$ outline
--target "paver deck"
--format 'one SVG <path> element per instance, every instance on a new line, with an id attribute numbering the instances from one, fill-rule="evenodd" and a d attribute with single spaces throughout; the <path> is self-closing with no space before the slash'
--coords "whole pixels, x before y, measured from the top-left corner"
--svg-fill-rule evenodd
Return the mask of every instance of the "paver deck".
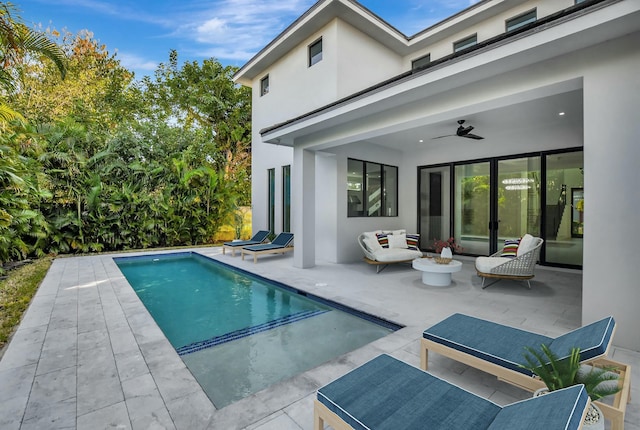
<path id="1" fill-rule="evenodd" d="M 268 256 L 258 265 L 222 253 L 221 248 L 199 248 L 194 251 L 312 293 L 394 321 L 407 327 L 386 337 L 219 410 L 210 401 L 144 307 L 113 261 L 114 255 L 61 258 L 55 260 L 0 361 L 0 429 L 220 429 L 289 430 L 312 429 L 313 399 L 318 388 L 383 352 L 417 366 L 419 362 L 419 340 L 424 329 L 454 312 L 460 312 L 555 336 L 579 326 L 581 322 L 581 271 L 538 268 L 530 290 L 516 282 L 504 281 L 484 291 L 473 269 L 473 260 L 462 257 L 463 271 L 454 274 L 450 287 L 429 287 L 422 283 L 420 273 L 407 266 L 393 266 L 378 275 L 365 263 L 341 264 L 319 264 L 310 270 L 291 267 L 291 256 Z M 500 404 L 526 398 L 529 394 L 474 369 L 432 353 L 429 366 L 431 372 Z M 627 409 L 625 430 L 640 430 L 640 393 L 636 382 L 632 386 L 632 402 Z M 640 374 L 640 353 L 616 347 L 614 338 L 613 359 L 632 365 L 632 380 L 637 381 Z"/>

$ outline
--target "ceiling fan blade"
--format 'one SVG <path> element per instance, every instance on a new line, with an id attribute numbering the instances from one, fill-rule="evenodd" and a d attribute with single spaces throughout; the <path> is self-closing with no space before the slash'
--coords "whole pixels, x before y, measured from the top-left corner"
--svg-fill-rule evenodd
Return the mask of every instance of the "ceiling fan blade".
<path id="1" fill-rule="evenodd" d="M 485 138 L 484 137 L 477 135 L 469 133 L 464 135 L 461 137 L 469 138 L 477 140 L 481 140 Z"/>
<path id="2" fill-rule="evenodd" d="M 432 140 L 448 137 L 452 137 L 457 135 L 441 135 L 443 136 L 439 136 L 432 138 Z"/>

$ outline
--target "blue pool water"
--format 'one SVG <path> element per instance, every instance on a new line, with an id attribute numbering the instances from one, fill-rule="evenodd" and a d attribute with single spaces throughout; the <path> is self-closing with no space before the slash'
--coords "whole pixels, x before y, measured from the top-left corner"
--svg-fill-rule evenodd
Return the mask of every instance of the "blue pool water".
<path id="1" fill-rule="evenodd" d="M 244 272 L 195 253 L 179 253 L 137 257 L 126 257 L 114 259 L 122 272 L 176 350 L 215 405 L 220 408 L 269 386 L 274 383 L 307 370 L 386 335 L 399 327 L 369 316 L 365 319 L 336 308 L 326 301 L 305 297 L 289 287 Z"/>

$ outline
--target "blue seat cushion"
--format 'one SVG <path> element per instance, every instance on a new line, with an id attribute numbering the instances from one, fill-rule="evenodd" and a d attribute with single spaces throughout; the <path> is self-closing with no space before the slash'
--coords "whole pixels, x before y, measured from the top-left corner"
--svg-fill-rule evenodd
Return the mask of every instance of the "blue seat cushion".
<path id="1" fill-rule="evenodd" d="M 262 243 L 258 241 L 248 240 L 244 240 L 246 241 L 225 242 L 224 243 L 225 246 L 238 247 L 240 247 L 250 245 L 256 245 Z"/>
<path id="2" fill-rule="evenodd" d="M 525 346 L 539 349 L 541 344 L 550 344 L 553 339 L 546 336 L 461 314 L 454 314 L 422 332 L 424 338 L 509 369 L 528 375 L 533 374 L 519 366 L 524 363 Z"/>
<path id="3" fill-rule="evenodd" d="M 500 410 L 499 406 L 425 372 L 386 355 L 381 355 L 324 387 L 319 389 L 317 395 L 318 400 L 356 430 L 372 429 L 381 430 L 407 430 L 482 429 L 486 429 Z"/>

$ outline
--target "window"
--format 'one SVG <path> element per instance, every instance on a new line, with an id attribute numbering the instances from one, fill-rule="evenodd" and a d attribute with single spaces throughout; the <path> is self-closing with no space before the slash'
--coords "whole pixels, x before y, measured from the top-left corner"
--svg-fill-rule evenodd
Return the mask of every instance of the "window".
<path id="1" fill-rule="evenodd" d="M 430 64 L 430 54 L 426 55 L 418 58 L 412 61 L 412 69 L 413 71 L 421 69 Z"/>
<path id="2" fill-rule="evenodd" d="M 309 45 L 309 67 L 310 67 L 317 63 L 321 61 L 323 56 L 322 38 Z"/>
<path id="3" fill-rule="evenodd" d="M 575 4 L 579 4 L 585 1 L 586 0 L 575 0 Z"/>
<path id="4" fill-rule="evenodd" d="M 260 95 L 263 96 L 269 93 L 269 75 L 268 75 L 264 77 L 263 77 L 260 82 Z"/>
<path id="5" fill-rule="evenodd" d="M 398 215 L 398 167 L 352 159 L 348 159 L 347 190 L 347 197 L 348 217 L 389 217 Z"/>
<path id="6" fill-rule="evenodd" d="M 283 225 L 282 232 L 291 232 L 291 166 L 287 165 L 282 167 L 283 181 Z"/>
<path id="7" fill-rule="evenodd" d="M 506 30 L 507 32 L 515 30 L 526 25 L 534 22 L 537 20 L 537 16 L 536 9 L 532 10 L 512 18 L 511 18 L 506 21 Z"/>
<path id="8" fill-rule="evenodd" d="M 467 48 L 473 46 L 477 44 L 477 34 L 468 37 L 464 39 L 454 42 L 453 46 L 454 52 L 458 52 Z"/>
<path id="9" fill-rule="evenodd" d="M 275 169 L 271 168 L 273 169 L 268 169 L 268 215 L 267 213 L 268 218 L 267 222 L 268 228 L 271 233 L 275 233 Z"/>

